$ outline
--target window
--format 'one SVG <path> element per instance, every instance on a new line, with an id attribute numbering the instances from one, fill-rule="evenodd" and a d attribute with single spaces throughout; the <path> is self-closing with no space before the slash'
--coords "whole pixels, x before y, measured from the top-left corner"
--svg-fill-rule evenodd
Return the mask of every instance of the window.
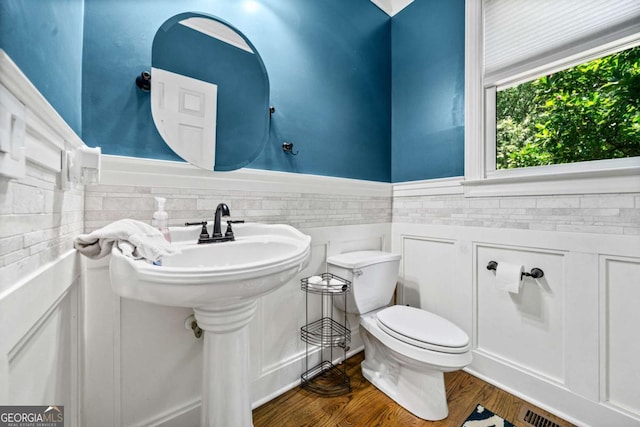
<path id="1" fill-rule="evenodd" d="M 564 70 L 506 88 L 497 87 L 496 102 L 496 170 L 504 169 L 640 156 L 640 46 L 629 49 L 589 61 Z"/>
<path id="2" fill-rule="evenodd" d="M 567 194 L 639 191 L 640 185 L 640 2 L 636 0 L 535 0 L 477 0 L 466 2 L 465 108 L 465 179 L 463 184 L 466 195 Z M 586 82 L 585 75 L 595 80 Z"/>

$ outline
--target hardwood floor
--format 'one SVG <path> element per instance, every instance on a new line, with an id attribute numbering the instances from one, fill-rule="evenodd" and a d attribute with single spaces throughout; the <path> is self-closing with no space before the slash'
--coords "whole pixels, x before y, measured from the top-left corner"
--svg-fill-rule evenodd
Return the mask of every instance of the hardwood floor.
<path id="1" fill-rule="evenodd" d="M 519 427 L 529 426 L 517 420 L 520 409 L 524 404 L 563 427 L 571 427 L 571 424 L 527 403 L 520 399 L 467 373 L 460 371 L 445 374 L 445 380 L 450 413 L 447 419 L 436 422 L 429 422 L 416 417 L 398 405 L 361 376 L 360 363 L 365 355 L 361 352 L 347 360 L 347 373 L 351 379 L 352 392 L 339 397 L 322 397 L 297 387 L 254 410 L 253 415 L 254 427 L 335 427 L 363 427 L 452 426 L 459 427 L 479 403 Z"/>

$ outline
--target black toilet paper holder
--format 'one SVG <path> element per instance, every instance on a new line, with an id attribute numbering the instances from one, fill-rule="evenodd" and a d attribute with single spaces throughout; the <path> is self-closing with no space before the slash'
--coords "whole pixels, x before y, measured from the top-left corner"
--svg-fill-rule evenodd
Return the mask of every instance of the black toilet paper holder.
<path id="1" fill-rule="evenodd" d="M 544 276 L 544 272 L 542 269 L 534 267 L 535 268 L 532 268 L 530 272 L 523 272 L 521 278 L 521 279 L 526 276 L 527 277 L 531 277 L 535 279 L 538 279 L 543 277 Z M 491 270 L 495 271 L 497 270 L 498 262 L 494 261 L 490 261 L 487 265 L 487 270 Z"/>

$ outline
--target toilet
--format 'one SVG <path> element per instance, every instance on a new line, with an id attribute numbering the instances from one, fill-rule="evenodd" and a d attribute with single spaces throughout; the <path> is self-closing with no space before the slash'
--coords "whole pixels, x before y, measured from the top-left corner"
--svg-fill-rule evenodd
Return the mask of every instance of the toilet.
<path id="1" fill-rule="evenodd" d="M 472 360 L 470 339 L 467 334 L 453 323 L 433 313 L 413 307 L 398 305 L 389 306 L 395 289 L 401 255 L 378 251 L 359 251 L 332 256 L 327 259 L 328 272 L 352 282 L 351 292 L 347 294 L 347 312 L 360 315 L 360 330 L 364 343 L 365 359 L 361 365 L 363 376 L 379 389 L 406 409 L 422 419 L 433 421 L 444 419 L 449 415 L 443 373 L 460 369 L 468 365 Z"/>

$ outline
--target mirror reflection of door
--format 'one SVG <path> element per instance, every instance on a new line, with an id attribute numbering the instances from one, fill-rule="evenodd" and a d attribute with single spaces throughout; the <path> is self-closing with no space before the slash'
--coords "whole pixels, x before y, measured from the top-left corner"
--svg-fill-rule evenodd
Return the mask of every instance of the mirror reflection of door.
<path id="1" fill-rule="evenodd" d="M 265 67 L 259 55 L 249 40 L 235 28 L 217 18 L 197 13 L 183 13 L 170 18 L 160 27 L 154 39 L 152 50 L 151 108 L 155 125 L 168 146 L 185 160 L 203 169 L 225 171 L 244 167 L 260 154 L 268 137 L 269 125 L 269 82 Z"/>
<path id="2" fill-rule="evenodd" d="M 153 119 L 160 134 L 170 147 L 185 160 L 194 165 L 206 169 L 213 170 L 215 163 L 216 129 L 217 85 L 194 79 L 160 69 L 152 68 L 152 87 L 151 98 Z"/>

